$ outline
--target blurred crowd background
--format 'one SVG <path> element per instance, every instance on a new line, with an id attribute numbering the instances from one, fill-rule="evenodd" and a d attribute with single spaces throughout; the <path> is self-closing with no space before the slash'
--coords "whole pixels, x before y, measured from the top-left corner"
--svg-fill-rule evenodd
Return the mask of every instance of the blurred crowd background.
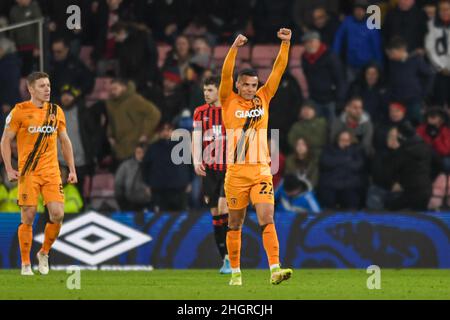
<path id="1" fill-rule="evenodd" d="M 44 50 L 39 49 L 37 24 L 0 33 L 0 119 L 3 128 L 5 118 L 16 103 L 29 98 L 24 77 L 38 68 L 41 53 L 52 82 L 52 100 L 63 108 L 74 149 L 79 184 L 65 186 L 67 213 L 93 208 L 99 210 L 133 210 L 178 211 L 203 207 L 201 184 L 191 165 L 176 165 L 170 160 L 171 150 L 177 142 L 170 139 L 173 129 L 192 129 L 192 115 L 195 108 L 204 104 L 202 83 L 207 77 L 219 75 L 223 60 L 236 35 L 243 32 L 250 42 L 238 52 L 236 71 L 251 67 L 258 71 L 261 83 L 267 79 L 279 48 L 276 32 L 280 27 L 292 28 L 293 32 L 289 64 L 270 109 L 270 128 L 279 129 L 279 144 L 271 143 L 273 153 L 278 148 L 280 167 L 274 178 L 278 210 L 313 212 L 324 210 L 442 210 L 450 206 L 450 130 L 449 126 L 450 88 L 450 1 L 288 0 L 105 0 L 99 1 L 67 0 L 1 0 L 0 5 L 0 27 L 44 17 Z M 0 187 L 0 212 L 17 212 L 17 186 L 7 180 L 2 166 L 2 183 Z M 66 27 L 67 7 L 74 4 L 81 8 L 81 30 L 71 30 Z M 366 8 L 378 4 L 381 14 L 381 29 L 368 29 Z M 62 174 L 67 175 L 61 155 Z"/>

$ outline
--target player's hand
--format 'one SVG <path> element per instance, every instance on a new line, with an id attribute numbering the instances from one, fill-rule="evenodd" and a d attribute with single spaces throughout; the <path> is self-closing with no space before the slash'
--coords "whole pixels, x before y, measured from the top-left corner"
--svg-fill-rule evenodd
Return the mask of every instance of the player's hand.
<path id="1" fill-rule="evenodd" d="M 19 172 L 16 170 L 12 169 L 8 171 L 7 172 L 7 177 L 10 182 L 18 180 L 19 176 Z"/>
<path id="2" fill-rule="evenodd" d="M 194 165 L 194 169 L 196 174 L 199 176 L 206 176 L 206 173 L 205 168 L 203 164 L 196 164 L 198 165 Z"/>
<path id="3" fill-rule="evenodd" d="M 78 181 L 77 176 L 75 172 L 70 172 L 67 179 L 67 182 L 71 184 L 76 184 Z"/>
<path id="4" fill-rule="evenodd" d="M 285 28 L 281 28 L 277 33 L 278 38 L 283 41 L 290 41 L 291 39 L 292 33 L 290 29 Z"/>
<path id="5" fill-rule="evenodd" d="M 244 35 L 240 34 L 236 37 L 236 38 L 232 46 L 233 47 L 240 47 L 246 44 L 248 40 Z"/>

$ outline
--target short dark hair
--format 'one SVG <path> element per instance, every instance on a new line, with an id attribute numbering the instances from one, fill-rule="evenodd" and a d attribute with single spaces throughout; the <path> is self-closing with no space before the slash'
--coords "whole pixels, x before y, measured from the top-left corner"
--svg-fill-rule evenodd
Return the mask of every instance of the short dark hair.
<path id="1" fill-rule="evenodd" d="M 258 77 L 258 74 L 256 70 L 255 69 L 248 68 L 241 70 L 238 74 L 238 78 L 243 76 Z"/>
<path id="2" fill-rule="evenodd" d="M 347 105 L 356 100 L 364 102 L 363 101 L 365 100 L 361 97 L 363 96 L 356 95 L 351 96 L 346 102 L 346 106 Z"/>
<path id="3" fill-rule="evenodd" d="M 119 21 L 112 25 L 111 30 L 112 33 L 119 33 L 119 32 L 124 30 L 125 32 L 128 28 L 128 24 L 122 21 Z"/>
<path id="4" fill-rule="evenodd" d="M 52 45 L 56 43 L 61 43 L 63 44 L 65 48 L 69 48 L 70 46 L 69 41 L 64 37 L 59 37 L 55 38 L 52 42 Z"/>
<path id="5" fill-rule="evenodd" d="M 125 86 L 125 87 L 128 86 L 129 81 L 128 79 L 117 77 L 119 78 L 114 78 L 111 82 L 111 83 L 115 83 Z"/>
<path id="6" fill-rule="evenodd" d="M 141 149 L 145 150 L 147 146 L 147 144 L 143 142 L 139 142 L 136 146 L 135 149 L 141 148 Z"/>
<path id="7" fill-rule="evenodd" d="M 44 78 L 50 78 L 48 74 L 44 72 L 32 72 L 32 73 L 28 75 L 26 80 L 28 86 L 32 86 L 37 80 Z"/>
<path id="8" fill-rule="evenodd" d="M 387 48 L 387 50 L 401 49 L 405 49 L 409 46 L 408 45 L 405 39 L 399 36 L 393 36 L 388 43 Z"/>
<path id="9" fill-rule="evenodd" d="M 218 88 L 220 84 L 220 79 L 219 77 L 214 75 L 206 78 L 203 83 L 203 86 L 213 85 L 217 87 Z"/>

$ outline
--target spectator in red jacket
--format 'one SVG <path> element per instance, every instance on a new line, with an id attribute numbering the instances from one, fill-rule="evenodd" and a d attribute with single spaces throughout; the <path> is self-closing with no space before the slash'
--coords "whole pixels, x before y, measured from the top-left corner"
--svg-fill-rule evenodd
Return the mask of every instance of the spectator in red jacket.
<path id="1" fill-rule="evenodd" d="M 448 125 L 448 116 L 445 111 L 441 108 L 435 107 L 436 108 L 431 108 L 427 111 L 425 123 L 421 124 L 417 129 L 418 135 L 422 137 L 425 142 L 430 145 L 437 154 L 442 160 L 443 168 L 446 172 L 450 172 L 450 128 Z"/>

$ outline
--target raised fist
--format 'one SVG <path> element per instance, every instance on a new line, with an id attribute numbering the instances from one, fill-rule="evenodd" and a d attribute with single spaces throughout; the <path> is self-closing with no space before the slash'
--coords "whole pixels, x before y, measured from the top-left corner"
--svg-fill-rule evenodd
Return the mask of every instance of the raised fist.
<path id="1" fill-rule="evenodd" d="M 244 35 L 240 34 L 236 37 L 236 38 L 232 46 L 235 47 L 240 47 L 244 45 L 245 45 L 245 44 L 248 40 Z"/>
<path id="2" fill-rule="evenodd" d="M 281 28 L 277 33 L 278 38 L 283 41 L 290 41 L 292 33 L 290 29 L 285 28 Z"/>

